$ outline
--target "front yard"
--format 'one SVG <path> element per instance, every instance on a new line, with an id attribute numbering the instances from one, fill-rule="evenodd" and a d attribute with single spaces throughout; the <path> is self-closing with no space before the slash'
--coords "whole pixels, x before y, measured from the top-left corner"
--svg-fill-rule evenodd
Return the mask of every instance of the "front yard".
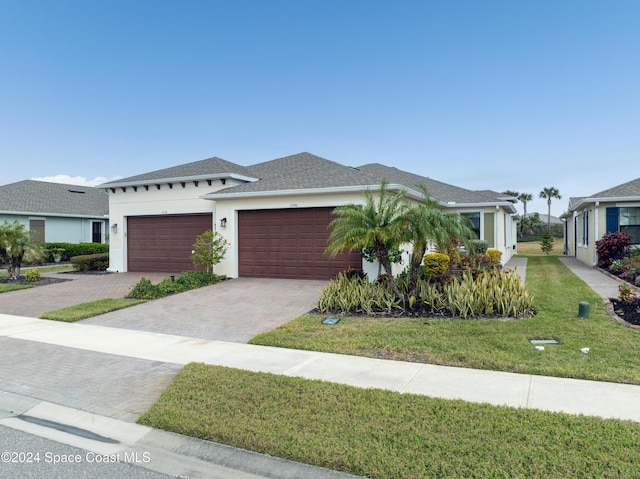
<path id="1" fill-rule="evenodd" d="M 640 357 L 637 353 L 640 340 L 640 331 L 626 328 L 607 315 L 602 299 L 570 271 L 554 256 L 532 256 L 528 258 L 527 289 L 533 294 L 537 314 L 534 318 L 502 321 L 498 320 L 420 319 L 397 319 L 350 317 L 342 318 L 337 325 L 329 326 L 321 324 L 322 316 L 308 315 L 252 339 L 252 344 L 311 350 L 475 368 L 636 384 L 640 384 Z M 545 346 L 544 351 L 538 351 L 529 339 L 556 339 L 561 344 Z M 582 300 L 590 303 L 590 319 L 578 319 L 578 305 Z M 590 353 L 586 355 L 580 349 L 590 347 Z"/>
<path id="2" fill-rule="evenodd" d="M 635 477 L 640 459 L 638 423 L 438 399 L 373 389 L 362 389 L 335 384 L 199 364 L 187 365 L 139 422 L 143 424 L 306 463 L 373 478 L 496 478 Z M 626 328 L 607 315 L 602 300 L 555 257 L 529 257 L 527 284 L 535 299 L 538 314 L 534 318 L 504 321 L 488 320 L 344 318 L 334 326 L 320 324 L 321 316 L 308 315 L 253 339 L 252 343 L 433 363 L 640 384 L 640 359 L 637 353 L 640 331 Z M 578 302 L 587 300 L 591 306 L 590 319 L 578 319 Z M 558 339 L 560 345 L 547 345 L 539 352 L 528 339 Z M 589 355 L 581 352 L 580 348 L 590 347 Z"/>

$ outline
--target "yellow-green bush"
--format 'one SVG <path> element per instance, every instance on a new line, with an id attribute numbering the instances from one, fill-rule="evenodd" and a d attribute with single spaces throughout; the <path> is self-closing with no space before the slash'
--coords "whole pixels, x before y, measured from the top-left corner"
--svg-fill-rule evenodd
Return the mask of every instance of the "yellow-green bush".
<path id="1" fill-rule="evenodd" d="M 450 258 L 448 255 L 440 253 L 428 253 L 423 258 L 423 270 L 427 278 L 431 278 L 437 281 L 444 278 L 449 268 Z"/>
<path id="2" fill-rule="evenodd" d="M 492 267 L 493 266 L 499 266 L 501 263 L 502 251 L 494 249 L 488 249 L 486 254 L 491 258 Z"/>

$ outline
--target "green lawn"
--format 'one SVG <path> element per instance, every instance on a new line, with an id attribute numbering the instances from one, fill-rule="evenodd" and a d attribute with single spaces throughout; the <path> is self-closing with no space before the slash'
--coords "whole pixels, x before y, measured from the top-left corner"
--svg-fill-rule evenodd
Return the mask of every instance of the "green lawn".
<path id="1" fill-rule="evenodd" d="M 374 478 L 617 478 L 638 477 L 640 430 L 637 423 L 470 403 L 371 389 L 362 389 L 324 382 L 191 363 L 180 372 L 154 405 L 139 421 L 143 424 L 275 456 Z"/>
<path id="2" fill-rule="evenodd" d="M 7 283 L 1 283 L 0 286 L 0 293 L 2 293 L 14 291 L 24 289 L 32 288 L 34 286 L 28 285 L 15 284 Z"/>
<path id="3" fill-rule="evenodd" d="M 640 331 L 624 327 L 606 314 L 603 300 L 561 263 L 556 256 L 529 256 L 527 272 L 527 288 L 534 295 L 537 314 L 534 318 L 508 321 L 488 320 L 422 319 L 401 319 L 345 317 L 335 326 L 321 325 L 321 316 L 307 315 L 252 339 L 250 343 L 281 347 L 312 350 L 476 368 L 627 383 L 640 384 L 640 355 L 637 348 L 640 343 Z M 558 339 L 561 345 L 547 345 L 544 351 L 537 351 L 528 339 Z M 586 320 L 577 318 L 579 301 L 590 302 L 591 317 Z M 584 347 L 590 347 L 590 353 L 585 355 L 579 351 Z"/>
<path id="4" fill-rule="evenodd" d="M 73 270 L 72 265 L 68 264 L 59 264 L 61 265 L 56 264 L 56 265 L 41 266 L 29 267 L 25 267 L 21 268 L 21 275 L 24 275 L 28 270 L 33 269 L 38 269 L 42 273 L 50 273 L 64 271 L 69 271 Z M 4 277 L 8 276 L 7 269 L 0 271 L 0 277 Z"/>
<path id="5" fill-rule="evenodd" d="M 74 322 L 83 319 L 132 306 L 146 302 L 145 300 L 125 299 L 102 299 L 95 301 L 81 304 L 47 312 L 40 316 L 41 319 L 47 319 L 68 322 Z"/>
<path id="6" fill-rule="evenodd" d="M 373 478 L 607 478 L 638 477 L 640 430 L 638 423 L 455 401 L 373 389 L 364 389 L 318 381 L 197 364 L 186 365 L 139 423 L 288 459 Z M 602 300 L 553 256 L 529 257 L 527 285 L 536 298 L 537 317 L 531 319 L 506 321 L 488 320 L 416 320 L 345 318 L 335 326 L 320 325 L 321 316 L 305 316 L 253 339 L 252 343 L 500 370 L 607 380 L 640 384 L 640 359 L 637 353 L 640 331 L 628 329 L 607 316 Z M 559 339 L 562 344 L 537 351 L 528 339 Z M 591 305 L 591 317 L 586 320 L 577 318 L 578 302 L 587 300 Z M 581 347 L 591 347 L 590 355 L 581 354 Z"/>

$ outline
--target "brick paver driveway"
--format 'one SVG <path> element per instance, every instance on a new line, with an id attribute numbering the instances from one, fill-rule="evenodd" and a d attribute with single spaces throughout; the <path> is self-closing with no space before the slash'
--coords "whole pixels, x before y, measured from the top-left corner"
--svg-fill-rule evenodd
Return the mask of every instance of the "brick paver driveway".
<path id="1" fill-rule="evenodd" d="M 140 330 L 207 339 L 237 342 L 246 342 L 257 334 L 268 331 L 305 313 L 314 308 L 321 292 L 327 285 L 328 281 L 249 278 L 238 278 L 229 280 L 207 287 L 189 291 L 85 320 L 81 322 L 119 328 Z"/>
<path id="2" fill-rule="evenodd" d="M 10 338 L 0 338 L 0 390 L 16 393 L 132 422 L 152 404 L 181 367 L 177 365 L 69 348 Z M 133 329 L 229 341 L 246 342 L 255 335 L 274 328 L 308 311 L 314 307 L 326 281 L 277 280 L 241 278 L 223 282 L 88 319 L 80 322 L 127 329 Z M 121 298 L 143 275 L 156 283 L 167 276 L 162 274 L 119 273 L 107 275 L 59 275 L 74 280 L 29 289 L 0 294 L 0 313 L 36 317 L 50 310 L 103 298 Z"/>
<path id="3" fill-rule="evenodd" d="M 189 291 L 85 320 L 81 323 L 97 324 L 111 327 L 149 331 L 183 336 L 239 342 L 246 342 L 255 335 L 272 329 L 313 309 L 322 290 L 327 285 L 327 281 L 248 278 L 241 278 L 224 281 L 207 287 Z M 143 276 L 156 283 L 168 276 L 161 273 L 118 273 L 101 275 L 55 274 L 50 275 L 70 281 L 0 294 L 0 313 L 37 318 L 45 312 L 64 307 L 104 298 L 122 298 Z"/>
<path id="4" fill-rule="evenodd" d="M 68 273 L 53 273 L 42 275 L 68 280 L 63 282 L 0 294 L 0 313 L 37 318 L 44 313 L 52 310 L 105 298 L 123 298 L 128 292 L 143 276 L 155 282 L 159 282 L 168 275 L 157 273 L 126 273 L 95 275 L 83 275 Z"/>

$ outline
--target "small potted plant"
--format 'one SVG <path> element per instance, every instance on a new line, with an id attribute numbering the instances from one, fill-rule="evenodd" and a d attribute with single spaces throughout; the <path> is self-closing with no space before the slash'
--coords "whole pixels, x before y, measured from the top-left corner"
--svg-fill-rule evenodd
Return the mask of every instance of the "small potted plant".
<path id="1" fill-rule="evenodd" d="M 51 256 L 52 256 L 55 263 L 59 263 L 65 250 L 62 248 L 55 248 L 51 249 Z"/>

